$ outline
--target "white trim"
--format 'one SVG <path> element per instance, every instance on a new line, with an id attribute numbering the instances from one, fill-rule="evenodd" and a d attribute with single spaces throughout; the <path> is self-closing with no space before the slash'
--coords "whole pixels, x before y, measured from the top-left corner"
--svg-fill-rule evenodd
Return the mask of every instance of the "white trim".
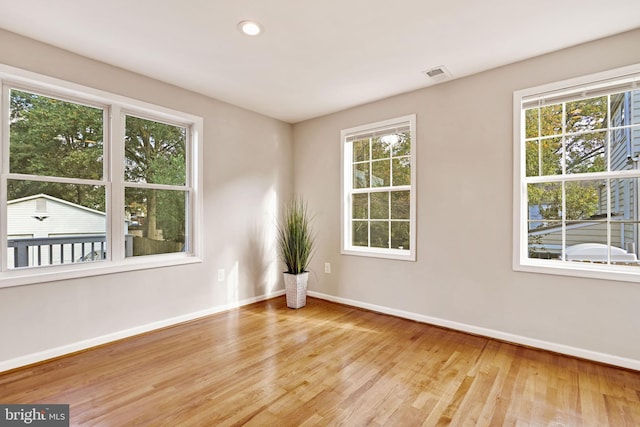
<path id="1" fill-rule="evenodd" d="M 157 105 L 94 88 L 55 78 L 11 66 L 0 64 L 0 79 L 8 85 L 17 84 L 38 92 L 44 90 L 51 91 L 52 97 L 68 96 L 70 101 L 86 105 L 90 101 L 99 105 L 112 104 L 117 104 L 124 110 L 137 112 L 139 114 L 148 114 L 152 117 L 172 123 L 183 124 L 185 120 L 190 122 L 202 119 L 198 116 Z"/>
<path id="2" fill-rule="evenodd" d="M 404 251 L 397 249 L 390 249 L 370 247 L 359 247 L 351 246 L 348 248 L 343 248 L 340 254 L 347 255 L 362 256 L 369 257 L 389 259 L 409 261 L 416 261 L 415 254 L 412 256 Z"/>
<path id="3" fill-rule="evenodd" d="M 341 254 L 407 261 L 416 261 L 417 256 L 417 149 L 416 114 L 410 114 L 394 118 L 344 129 L 340 132 L 340 147 L 342 171 L 341 176 Z M 351 145 L 349 139 L 355 135 L 379 132 L 386 133 L 399 127 L 408 128 L 411 136 L 411 184 L 407 186 L 385 187 L 373 187 L 358 189 L 353 189 L 350 183 L 352 179 L 352 151 L 346 149 L 344 145 Z M 410 191 L 410 212 L 409 216 L 410 234 L 410 247 L 409 251 L 390 248 L 360 247 L 351 245 L 351 223 L 352 219 L 350 198 L 350 194 L 370 194 L 376 192 L 406 191 Z"/>
<path id="4" fill-rule="evenodd" d="M 79 263 L 37 267 L 25 269 L 16 269 L 3 272 L 0 281 L 0 288 L 27 285 L 37 283 L 41 283 L 85 277 L 89 277 L 117 273 L 139 270 L 168 267 L 198 263 L 202 262 L 201 257 L 191 256 L 185 253 L 149 255 L 142 257 L 130 257 L 120 261 L 102 261 L 87 263 Z"/>
<path id="5" fill-rule="evenodd" d="M 2 85 L 0 80 L 0 139 L 0 189 L 6 189 L 8 183 L 6 174 L 9 170 L 10 166 L 9 155 L 9 147 L 10 127 L 5 119 L 4 121 L 2 118 L 10 117 L 10 91 L 6 86 Z M 0 263 L 8 259 L 8 246 L 2 242 L 7 242 L 8 234 L 8 222 L 7 217 L 8 213 L 7 198 L 7 191 L 0 191 Z M 4 269 L 4 266 L 0 265 L 0 275 Z"/>
<path id="6" fill-rule="evenodd" d="M 442 327 L 507 342 L 536 348 L 566 355 L 634 370 L 640 371 L 640 360 L 636 360 L 553 342 L 532 338 L 496 330 L 424 315 L 390 308 L 339 297 L 312 291 L 308 291 L 308 295 L 314 297 L 338 303 L 365 309 L 419 322 Z"/>
<path id="7" fill-rule="evenodd" d="M 0 64 L 0 82 L 2 86 L 2 113 L 8 118 L 9 106 L 9 92 L 12 87 L 79 104 L 103 109 L 105 121 L 103 126 L 104 150 L 103 178 L 99 181 L 61 177 L 34 176 L 38 181 L 97 185 L 104 186 L 107 205 L 105 214 L 109 220 L 106 229 L 110 257 L 104 262 L 75 265 L 52 266 L 18 269 L 11 269 L 6 266 L 7 252 L 6 244 L 0 244 L 0 288 L 118 272 L 201 262 L 202 240 L 201 236 L 203 201 L 202 194 L 203 172 L 201 155 L 203 144 L 203 118 L 194 115 L 24 70 Z M 192 234 L 186 237 L 187 252 L 126 258 L 124 251 L 124 211 L 117 208 L 124 205 L 124 187 L 166 189 L 186 192 L 188 199 L 188 216 L 185 232 Z M 124 141 L 125 115 L 133 116 L 187 128 L 186 154 L 187 168 L 187 183 L 184 187 L 153 184 L 124 183 L 124 165 L 114 159 L 124 158 L 124 147 L 115 141 Z M 6 189 L 7 179 L 28 179 L 30 175 L 9 173 L 8 147 L 9 129 L 0 122 L 0 149 L 2 156 L 0 168 L 0 185 Z M 7 236 L 6 210 L 0 212 L 0 242 L 6 242 Z M 6 209 L 7 203 L 6 195 L 3 190 L 0 195 L 0 206 Z"/>
<path id="8" fill-rule="evenodd" d="M 142 325 L 128 329 L 81 341 L 58 347 L 3 361 L 0 361 L 0 373 L 32 364 L 63 356 L 134 336 L 205 317 L 268 299 L 284 295 L 285 290 L 280 290 L 269 294 L 251 298 L 187 314 Z"/>
<path id="9" fill-rule="evenodd" d="M 111 197 L 106 199 L 112 205 L 106 206 L 107 211 L 118 217 L 113 219 L 109 224 L 107 232 L 111 238 L 112 246 L 109 251 L 110 261 L 126 259 L 126 241 L 124 233 L 125 229 L 125 209 L 119 210 L 114 209 L 115 206 L 125 206 L 124 168 L 125 168 L 124 162 L 112 160 L 125 158 L 125 149 L 124 144 L 110 144 L 105 151 L 108 155 L 110 163 L 104 167 L 108 168 L 105 173 L 109 184 L 108 190 Z M 109 120 L 104 127 L 108 129 L 109 133 L 114 140 L 125 141 L 125 128 L 124 115 L 119 105 L 113 105 L 109 111 Z"/>
<path id="10" fill-rule="evenodd" d="M 591 87 L 595 87 L 600 88 L 608 86 L 611 82 L 619 79 L 630 80 L 639 78 L 640 70 L 640 63 L 601 72 L 537 86 L 516 91 L 520 96 L 517 98 L 526 101 L 541 95 L 544 99 L 550 93 L 563 91 L 576 92 L 581 92 L 587 90 Z"/>
<path id="11" fill-rule="evenodd" d="M 527 184 L 554 182 L 562 183 L 573 181 L 634 178 L 640 177 L 640 170 L 627 170 L 577 174 L 566 174 L 554 176 L 525 177 L 526 165 L 524 142 L 527 138 L 522 139 L 525 122 L 523 111 L 523 104 L 537 98 L 561 97 L 592 90 L 596 90 L 605 94 L 607 86 L 620 87 L 613 84 L 618 81 L 628 83 L 630 89 L 640 78 L 640 63 L 616 69 L 526 89 L 518 90 L 513 93 L 513 228 L 512 267 L 515 271 L 634 282 L 640 282 L 640 268 L 616 265 L 592 264 L 528 258 L 527 199 Z M 610 141 L 607 140 L 607 152 L 611 154 Z M 610 213 L 611 206 L 608 202 L 606 211 Z M 563 247 L 565 238 L 565 230 L 563 230 Z M 630 126 L 621 126 L 614 129 L 626 128 Z M 563 187 L 563 201 L 565 200 Z"/>

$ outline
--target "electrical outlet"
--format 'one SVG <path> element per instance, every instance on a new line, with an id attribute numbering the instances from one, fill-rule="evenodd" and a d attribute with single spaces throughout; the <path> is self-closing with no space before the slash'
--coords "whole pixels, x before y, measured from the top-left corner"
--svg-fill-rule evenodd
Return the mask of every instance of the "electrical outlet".
<path id="1" fill-rule="evenodd" d="M 328 274 L 331 273 L 331 264 L 329 262 L 325 262 L 324 267 L 324 272 Z"/>
<path id="2" fill-rule="evenodd" d="M 219 282 L 223 282 L 225 279 L 225 270 L 223 269 L 218 269 L 217 274 L 217 279 Z"/>

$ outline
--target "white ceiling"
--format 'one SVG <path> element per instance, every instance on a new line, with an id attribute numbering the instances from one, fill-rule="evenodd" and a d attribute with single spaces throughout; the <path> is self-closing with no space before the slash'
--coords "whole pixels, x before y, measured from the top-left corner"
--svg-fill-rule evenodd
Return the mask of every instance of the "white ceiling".
<path id="1" fill-rule="evenodd" d="M 640 0 L 375 0 L 0 0 L 0 27 L 89 57 L 127 69 L 292 123 L 434 84 L 422 72 L 442 64 L 456 78 L 570 46 L 640 27 Z M 258 20 L 265 28 L 259 37 L 246 36 L 237 31 L 238 22 L 246 19 Z"/>

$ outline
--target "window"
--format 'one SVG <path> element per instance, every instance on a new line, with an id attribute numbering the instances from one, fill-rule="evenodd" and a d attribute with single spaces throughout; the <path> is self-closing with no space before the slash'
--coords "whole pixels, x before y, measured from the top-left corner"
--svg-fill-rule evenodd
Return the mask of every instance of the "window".
<path id="1" fill-rule="evenodd" d="M 0 67 L 2 82 L 2 153 L 0 210 L 1 238 L 0 287 L 19 284 L 197 261 L 198 249 L 195 230 L 199 216 L 198 185 L 200 181 L 197 155 L 202 125 L 201 118 L 6 67 Z"/>
<path id="2" fill-rule="evenodd" d="M 514 269 L 626 280 L 640 280 L 640 217 L 639 213 L 640 187 L 640 66 L 635 66 L 596 75 L 514 93 L 514 127 L 517 146 L 515 153 L 515 234 Z"/>
<path id="3" fill-rule="evenodd" d="M 343 253 L 348 254 L 407 260 L 415 260 L 415 207 L 415 114 L 343 130 L 341 134 L 343 161 L 343 218 L 342 227 Z"/>
<path id="4" fill-rule="evenodd" d="M 182 252 L 187 249 L 186 219 L 188 215 L 188 204 L 189 194 L 187 184 L 186 154 L 187 128 L 132 116 L 125 115 L 125 210 L 129 221 L 128 231 L 133 237 L 131 254 L 126 252 L 125 256 L 151 255 L 161 253 Z"/>

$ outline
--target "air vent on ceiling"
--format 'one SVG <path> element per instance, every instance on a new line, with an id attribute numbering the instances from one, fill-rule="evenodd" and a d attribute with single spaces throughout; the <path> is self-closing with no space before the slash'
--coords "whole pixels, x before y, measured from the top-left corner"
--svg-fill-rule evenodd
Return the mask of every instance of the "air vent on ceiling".
<path id="1" fill-rule="evenodd" d="M 431 79 L 435 81 L 440 81 L 446 79 L 450 76 L 447 70 L 444 66 L 440 66 L 424 71 L 424 74 Z"/>

